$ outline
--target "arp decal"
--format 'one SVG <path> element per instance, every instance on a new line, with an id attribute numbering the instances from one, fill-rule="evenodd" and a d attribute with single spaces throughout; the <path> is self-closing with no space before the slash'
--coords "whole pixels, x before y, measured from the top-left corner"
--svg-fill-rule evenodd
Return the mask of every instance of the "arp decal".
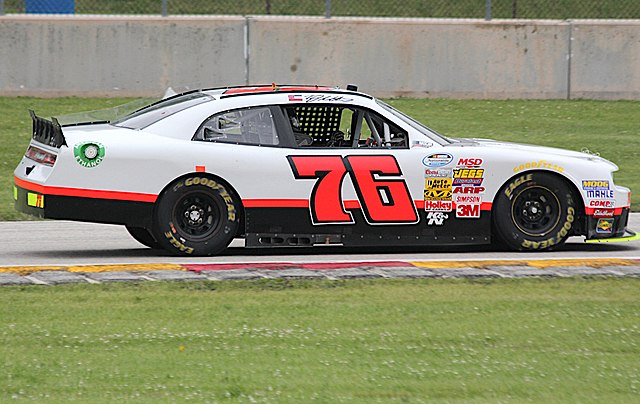
<path id="1" fill-rule="evenodd" d="M 453 155 L 446 153 L 435 153 L 437 154 L 432 154 L 423 158 L 422 163 L 427 167 L 439 167 L 444 166 L 448 164 L 453 160 Z"/>
<path id="2" fill-rule="evenodd" d="M 342 198 L 342 184 L 347 171 L 351 178 L 365 218 L 369 224 L 397 224 L 418 223 L 418 215 L 396 159 L 392 155 L 352 156 L 343 157 L 339 156 L 286 156 L 296 179 L 317 179 L 310 197 L 311 216 L 313 224 L 347 224 L 354 223 L 351 213 L 346 211 Z"/>
<path id="3" fill-rule="evenodd" d="M 105 149 L 103 145 L 99 143 L 95 142 L 82 142 L 75 145 L 73 150 L 74 152 L 75 160 L 82 166 L 86 168 L 91 168 L 95 167 L 101 163 L 104 158 L 105 154 Z"/>

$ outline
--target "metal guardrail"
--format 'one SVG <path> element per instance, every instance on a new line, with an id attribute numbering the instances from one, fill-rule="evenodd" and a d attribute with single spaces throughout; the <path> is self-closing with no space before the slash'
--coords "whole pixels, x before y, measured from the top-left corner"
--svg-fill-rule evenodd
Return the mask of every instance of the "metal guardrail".
<path id="1" fill-rule="evenodd" d="M 0 15 L 7 13 L 69 13 L 68 9 L 57 11 L 64 4 L 72 3 L 72 11 L 78 14 L 145 14 L 166 16 L 195 14 L 232 15 L 306 15 L 331 17 L 336 16 L 402 17 L 444 18 L 528 19 L 640 19 L 640 0 L 455 0 L 360 0 L 356 2 L 347 0 L 299 0 L 295 2 L 280 0 L 131 0 L 125 2 L 118 0 L 0 0 Z"/>

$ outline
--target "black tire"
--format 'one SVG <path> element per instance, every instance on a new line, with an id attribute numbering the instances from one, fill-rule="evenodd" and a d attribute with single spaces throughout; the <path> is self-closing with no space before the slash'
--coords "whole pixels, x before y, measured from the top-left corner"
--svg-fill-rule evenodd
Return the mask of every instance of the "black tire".
<path id="1" fill-rule="evenodd" d="M 238 198 L 228 186 L 213 178 L 203 175 L 193 175 L 179 180 L 172 184 L 161 196 L 155 209 L 153 232 L 154 237 L 163 248 L 173 254 L 179 255 L 202 256 L 218 254 L 226 248 L 237 233 L 240 221 L 241 206 Z"/>
<path id="2" fill-rule="evenodd" d="M 163 249 L 160 245 L 154 238 L 150 231 L 144 228 L 137 227 L 125 226 L 130 235 L 137 241 L 143 245 L 153 249 Z"/>
<path id="3" fill-rule="evenodd" d="M 500 241 L 510 249 L 521 251 L 539 251 L 552 249 L 563 244 L 571 234 L 571 230 L 577 218 L 577 202 L 572 189 L 564 179 L 556 175 L 543 172 L 529 172 L 514 177 L 501 189 L 496 197 L 492 214 L 493 218 L 494 230 Z"/>

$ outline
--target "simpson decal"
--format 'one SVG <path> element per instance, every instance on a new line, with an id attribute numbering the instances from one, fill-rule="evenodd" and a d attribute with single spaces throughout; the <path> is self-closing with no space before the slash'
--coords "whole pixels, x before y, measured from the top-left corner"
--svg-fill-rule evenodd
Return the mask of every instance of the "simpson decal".
<path id="1" fill-rule="evenodd" d="M 103 145 L 99 143 L 95 142 L 83 142 L 75 145 L 74 148 L 74 152 L 75 160 L 82 166 L 86 168 L 92 168 L 97 166 L 101 163 L 104 158 L 105 154 L 105 149 Z"/>

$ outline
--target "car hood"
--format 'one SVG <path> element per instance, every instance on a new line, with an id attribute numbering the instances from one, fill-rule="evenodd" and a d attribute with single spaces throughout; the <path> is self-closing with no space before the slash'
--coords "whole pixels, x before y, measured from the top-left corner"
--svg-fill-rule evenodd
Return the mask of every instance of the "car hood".
<path id="1" fill-rule="evenodd" d="M 543 146 L 500 141 L 488 139 L 470 138 L 455 138 L 453 143 L 449 146 L 454 147 L 479 147 L 498 148 L 502 150 L 510 150 L 534 153 L 540 155 L 561 157 L 564 158 L 572 158 L 589 161 L 605 163 L 611 166 L 612 170 L 618 170 L 617 165 L 601 157 L 586 150 L 582 152 Z"/>

